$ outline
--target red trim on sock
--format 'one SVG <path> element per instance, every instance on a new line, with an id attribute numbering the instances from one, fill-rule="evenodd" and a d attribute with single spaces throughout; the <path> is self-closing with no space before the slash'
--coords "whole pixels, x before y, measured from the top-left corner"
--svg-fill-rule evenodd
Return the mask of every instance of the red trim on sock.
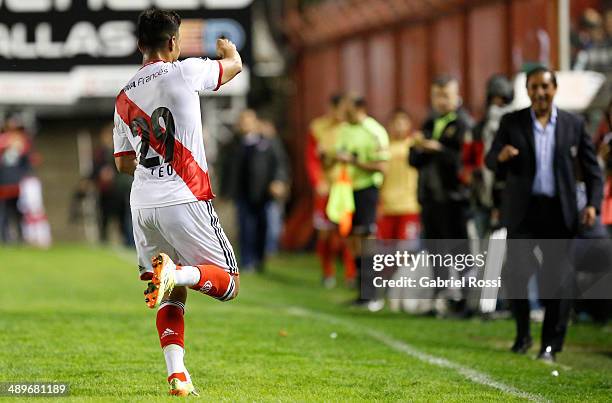
<path id="1" fill-rule="evenodd" d="M 176 378 L 184 382 L 188 381 L 187 380 L 185 373 L 181 372 L 182 373 L 172 373 L 167 379 L 169 383 L 172 379 Z"/>
<path id="2" fill-rule="evenodd" d="M 192 289 L 216 298 L 222 298 L 227 293 L 231 283 L 231 277 L 229 273 L 219 267 L 212 265 L 198 265 L 197 267 L 200 272 L 200 279 L 196 285 L 189 287 Z"/>
<path id="3" fill-rule="evenodd" d="M 175 344 L 184 348 L 184 323 L 183 310 L 175 305 L 166 305 L 157 311 L 156 325 L 161 347 L 163 348 L 168 345 Z"/>

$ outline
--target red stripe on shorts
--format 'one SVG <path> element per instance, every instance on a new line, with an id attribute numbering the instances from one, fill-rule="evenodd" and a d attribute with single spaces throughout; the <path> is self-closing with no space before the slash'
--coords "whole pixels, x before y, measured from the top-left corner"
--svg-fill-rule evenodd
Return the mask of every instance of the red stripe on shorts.
<path id="1" fill-rule="evenodd" d="M 193 194 L 199 200 L 212 200 L 215 196 L 212 190 L 208 173 L 203 170 L 195 160 L 190 150 L 187 148 L 175 138 L 174 141 L 174 149 L 172 162 L 170 163 L 177 175 L 182 179 Z M 150 146 L 160 155 L 165 155 L 165 145 L 157 140 L 153 133 L 150 115 L 148 115 L 126 95 L 125 91 L 121 91 L 116 100 L 116 108 L 117 112 L 121 118 L 127 125 L 131 127 L 131 123 L 135 118 L 140 117 L 144 118 L 149 126 L 150 134 Z"/>
<path id="2" fill-rule="evenodd" d="M 137 154 L 133 151 L 121 151 L 123 152 L 113 153 L 114 157 L 118 157 L 130 155 L 134 155 Z"/>

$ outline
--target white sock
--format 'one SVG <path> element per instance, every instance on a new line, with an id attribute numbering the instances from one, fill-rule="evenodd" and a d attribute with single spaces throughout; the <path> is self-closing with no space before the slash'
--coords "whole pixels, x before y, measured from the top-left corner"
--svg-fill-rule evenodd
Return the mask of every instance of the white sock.
<path id="1" fill-rule="evenodd" d="M 175 284 L 178 286 L 185 286 L 189 287 L 197 284 L 200 279 L 200 271 L 197 267 L 191 266 L 181 266 L 179 270 L 178 266 L 176 271 L 175 269 Z"/>
<path id="2" fill-rule="evenodd" d="M 171 344 L 163 348 L 163 351 L 167 367 L 167 372 L 169 376 L 174 373 L 184 373 L 188 382 L 192 382 L 190 376 L 184 364 L 184 349 L 178 345 L 174 344 Z"/>

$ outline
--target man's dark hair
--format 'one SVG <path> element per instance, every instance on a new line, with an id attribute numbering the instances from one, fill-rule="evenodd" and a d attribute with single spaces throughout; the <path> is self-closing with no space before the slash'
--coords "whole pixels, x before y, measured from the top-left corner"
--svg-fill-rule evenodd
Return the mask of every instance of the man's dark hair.
<path id="1" fill-rule="evenodd" d="M 334 107 L 337 107 L 341 102 L 344 98 L 344 94 L 340 93 L 336 93 L 331 96 L 329 100 L 330 104 Z"/>
<path id="2" fill-rule="evenodd" d="M 440 87 L 444 87 L 451 83 L 452 82 L 457 82 L 457 80 L 455 77 L 448 75 L 443 75 L 436 77 L 432 82 L 432 86 Z"/>
<path id="3" fill-rule="evenodd" d="M 139 46 L 144 49 L 153 50 L 160 49 L 172 36 L 177 34 L 181 23 L 181 18 L 175 11 L 166 11 L 152 8 L 144 11 L 139 15 L 138 20 L 137 34 Z"/>
<path id="4" fill-rule="evenodd" d="M 529 70 L 526 74 L 526 86 L 528 86 L 529 81 L 531 77 L 537 74 L 546 73 L 550 73 L 551 77 L 551 80 L 555 88 L 557 87 L 557 80 L 555 72 L 549 68 L 544 66 L 537 66 Z"/>

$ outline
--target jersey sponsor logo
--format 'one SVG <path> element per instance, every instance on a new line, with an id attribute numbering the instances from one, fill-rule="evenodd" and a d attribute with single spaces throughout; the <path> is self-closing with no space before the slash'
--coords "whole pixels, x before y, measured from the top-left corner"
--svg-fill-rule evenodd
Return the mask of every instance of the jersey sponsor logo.
<path id="1" fill-rule="evenodd" d="M 157 78 L 168 73 L 170 71 L 166 68 L 163 68 L 151 74 L 146 76 L 139 77 L 137 80 L 134 80 L 129 83 L 124 87 L 124 91 L 128 91 L 141 85 L 148 83 Z"/>

